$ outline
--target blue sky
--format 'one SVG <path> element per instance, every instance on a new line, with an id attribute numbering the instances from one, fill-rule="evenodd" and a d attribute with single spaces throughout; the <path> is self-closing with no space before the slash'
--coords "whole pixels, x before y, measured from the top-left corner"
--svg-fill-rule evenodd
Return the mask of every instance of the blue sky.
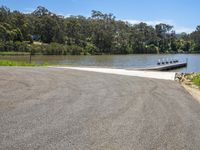
<path id="1" fill-rule="evenodd" d="M 174 25 L 176 32 L 190 32 L 195 30 L 196 26 L 200 24 L 200 17 L 199 12 L 200 4 L 200 0 L 0 0 L 0 5 L 4 5 L 8 7 L 12 10 L 19 10 L 23 12 L 30 12 L 34 10 L 39 5 L 43 6 L 47 8 L 54 13 L 61 14 L 65 16 L 72 15 L 77 15 L 90 16 L 91 10 L 98 10 L 107 13 L 113 13 L 118 19 L 122 20 L 126 20 L 132 23 L 137 23 L 142 21 L 147 23 L 151 25 L 154 25 L 161 22 L 170 24 Z"/>

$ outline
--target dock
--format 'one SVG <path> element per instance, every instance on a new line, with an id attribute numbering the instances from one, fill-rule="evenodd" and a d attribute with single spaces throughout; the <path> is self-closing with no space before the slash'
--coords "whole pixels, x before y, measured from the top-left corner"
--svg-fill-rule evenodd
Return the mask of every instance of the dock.
<path id="1" fill-rule="evenodd" d="M 187 62 L 179 62 L 177 63 L 169 64 L 154 66 L 152 67 L 142 68 L 139 70 L 148 70 L 163 71 L 170 70 L 186 67 L 187 66 Z"/>

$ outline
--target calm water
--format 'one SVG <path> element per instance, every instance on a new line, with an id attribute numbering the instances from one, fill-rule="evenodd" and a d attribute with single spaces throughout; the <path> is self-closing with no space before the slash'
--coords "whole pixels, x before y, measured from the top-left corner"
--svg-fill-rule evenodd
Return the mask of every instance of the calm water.
<path id="1" fill-rule="evenodd" d="M 33 56 L 32 58 L 33 62 L 40 63 L 58 64 L 63 65 L 84 66 L 95 66 L 102 67 L 123 68 L 138 68 L 157 65 L 156 64 L 158 59 L 165 58 L 176 58 L 180 60 L 180 61 L 184 61 L 188 58 L 188 65 L 186 68 L 182 68 L 177 70 L 173 70 L 173 71 L 182 72 L 200 72 L 200 54 L 177 54 L 175 55 L 169 54 L 167 55 L 116 55 L 96 56 Z M 28 63 L 29 57 L 27 56 L 0 56 L 0 59 L 5 59 L 19 61 L 27 61 Z"/>

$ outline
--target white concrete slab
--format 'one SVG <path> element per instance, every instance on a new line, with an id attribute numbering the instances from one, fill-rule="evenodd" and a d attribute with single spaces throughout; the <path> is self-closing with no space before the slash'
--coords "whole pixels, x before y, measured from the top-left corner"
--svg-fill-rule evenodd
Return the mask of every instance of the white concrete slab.
<path id="1" fill-rule="evenodd" d="M 63 67 L 59 66 L 61 67 L 52 67 L 54 68 L 69 69 L 85 71 L 96 72 L 110 74 L 122 75 L 131 76 L 141 77 L 150 78 L 158 79 L 169 80 L 175 80 L 175 77 L 176 73 L 174 72 L 164 72 L 148 71 L 144 71 L 132 70 L 118 69 L 102 68 L 97 68 L 81 67 Z"/>

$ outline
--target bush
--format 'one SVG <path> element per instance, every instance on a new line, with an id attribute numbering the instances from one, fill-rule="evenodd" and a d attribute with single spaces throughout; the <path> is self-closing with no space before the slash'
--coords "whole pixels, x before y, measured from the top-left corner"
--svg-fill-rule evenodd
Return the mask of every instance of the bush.
<path id="1" fill-rule="evenodd" d="M 89 54 L 87 53 L 91 54 L 94 54 L 99 52 L 99 50 L 94 44 L 88 43 L 86 47 L 85 48 L 84 54 Z"/>
<path id="2" fill-rule="evenodd" d="M 0 51 L 5 51 L 4 43 L 2 42 L 0 42 Z"/>
<path id="3" fill-rule="evenodd" d="M 29 51 L 28 46 L 25 42 L 20 42 L 18 41 L 14 43 L 14 50 L 13 48 L 14 51 L 27 52 Z"/>
<path id="4" fill-rule="evenodd" d="M 196 75 L 192 80 L 192 81 L 195 85 L 200 86 L 200 74 Z"/>
<path id="5" fill-rule="evenodd" d="M 79 55 L 84 54 L 84 49 L 82 47 L 75 45 L 66 45 L 55 43 L 52 43 L 48 44 L 40 44 L 42 45 L 31 44 L 28 49 L 33 53 L 31 54 L 36 54 L 53 55 Z"/>
<path id="6" fill-rule="evenodd" d="M 83 50 L 84 51 L 82 47 L 76 45 L 72 45 L 67 47 L 69 54 L 74 55 L 79 55 L 83 54 Z"/>
<path id="7" fill-rule="evenodd" d="M 52 55 L 52 54 L 55 55 L 62 55 L 63 53 L 63 49 L 64 51 L 63 45 L 56 43 L 52 43 L 48 45 L 43 45 L 45 50 L 44 52 L 43 50 L 43 54 Z"/>
<path id="8" fill-rule="evenodd" d="M 13 51 L 14 49 L 14 42 L 12 41 L 7 41 L 7 43 L 6 41 L 4 45 L 5 51 Z"/>
<path id="9" fill-rule="evenodd" d="M 159 54 L 159 52 L 158 47 L 153 44 L 149 45 L 147 45 L 146 48 L 146 52 L 149 53 L 155 54 Z"/>
<path id="10" fill-rule="evenodd" d="M 8 52 L 14 52 L 12 51 L 19 52 L 29 52 L 29 48 L 27 43 L 18 41 L 16 42 L 10 41 L 6 41 L 8 42 L 0 42 L 0 51 L 3 52 L 3 51 Z"/>

